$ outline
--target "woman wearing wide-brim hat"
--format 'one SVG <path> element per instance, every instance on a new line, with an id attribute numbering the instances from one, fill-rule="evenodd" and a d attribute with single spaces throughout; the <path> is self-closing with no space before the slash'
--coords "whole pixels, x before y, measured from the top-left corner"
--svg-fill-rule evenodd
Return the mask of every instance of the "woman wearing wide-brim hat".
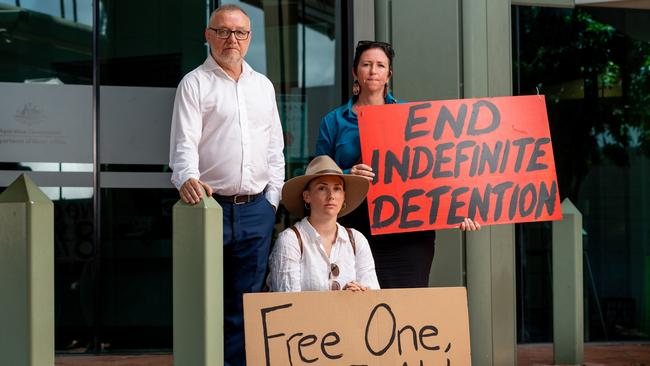
<path id="1" fill-rule="evenodd" d="M 285 183 L 282 192 L 282 203 L 293 215 L 303 218 L 293 226 L 280 233 L 270 256 L 270 265 L 269 286 L 272 291 L 316 291 L 341 290 L 362 291 L 368 289 L 379 289 L 373 258 L 366 238 L 358 231 L 339 225 L 336 219 L 352 211 L 365 199 L 369 186 L 368 180 L 362 177 L 344 174 L 329 156 L 318 156 L 310 162 L 304 175 L 293 178 Z"/>

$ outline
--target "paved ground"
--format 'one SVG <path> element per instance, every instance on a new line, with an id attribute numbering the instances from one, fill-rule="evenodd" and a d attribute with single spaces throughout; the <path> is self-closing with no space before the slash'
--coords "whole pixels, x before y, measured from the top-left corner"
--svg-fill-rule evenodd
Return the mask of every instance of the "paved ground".
<path id="1" fill-rule="evenodd" d="M 55 366 L 173 366 L 172 355 L 144 355 L 140 356 L 132 355 L 116 356 L 118 355 L 102 356 L 70 355 L 72 356 L 57 356 L 55 360 Z"/>
<path id="2" fill-rule="evenodd" d="M 650 366 L 650 343 L 644 344 L 590 344 L 585 346 L 584 366 Z M 141 356 L 131 355 L 91 356 L 83 355 L 57 356 L 55 366 L 172 366 L 173 362 L 171 354 L 164 355 L 145 355 Z M 534 345 L 518 345 L 518 366 L 540 366 L 553 364 L 553 355 L 552 344 L 536 344 Z"/>
<path id="3" fill-rule="evenodd" d="M 650 343 L 638 344 L 622 344 L 589 344 L 585 346 L 583 365 L 588 366 L 599 366 L 603 365 L 622 366 L 650 366 Z M 553 365 L 553 349 L 551 344 L 546 344 L 538 345 L 522 345 L 518 346 L 518 366 L 530 366 Z"/>

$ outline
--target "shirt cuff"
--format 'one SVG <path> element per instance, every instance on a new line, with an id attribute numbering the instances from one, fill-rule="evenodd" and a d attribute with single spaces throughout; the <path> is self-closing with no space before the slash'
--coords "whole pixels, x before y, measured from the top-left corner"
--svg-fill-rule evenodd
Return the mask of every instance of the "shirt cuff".
<path id="1" fill-rule="evenodd" d="M 279 204 L 280 198 L 280 193 L 274 190 L 267 190 L 267 192 L 265 192 L 265 198 L 277 209 Z"/>
<path id="2" fill-rule="evenodd" d="M 194 178 L 198 180 L 201 177 L 190 173 L 186 173 L 184 174 L 180 173 L 178 174 L 172 174 L 172 176 L 171 180 L 175 187 L 176 187 L 178 191 L 186 181 L 191 178 Z"/>

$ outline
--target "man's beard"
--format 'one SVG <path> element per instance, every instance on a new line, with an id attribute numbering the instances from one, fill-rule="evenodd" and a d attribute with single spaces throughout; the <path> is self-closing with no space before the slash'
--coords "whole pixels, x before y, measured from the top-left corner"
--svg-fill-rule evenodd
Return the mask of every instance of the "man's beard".
<path id="1" fill-rule="evenodd" d="M 240 52 L 234 51 L 231 51 L 227 52 L 222 52 L 219 56 L 214 58 L 221 63 L 229 65 L 236 65 L 241 62 L 242 58 L 243 58 Z"/>

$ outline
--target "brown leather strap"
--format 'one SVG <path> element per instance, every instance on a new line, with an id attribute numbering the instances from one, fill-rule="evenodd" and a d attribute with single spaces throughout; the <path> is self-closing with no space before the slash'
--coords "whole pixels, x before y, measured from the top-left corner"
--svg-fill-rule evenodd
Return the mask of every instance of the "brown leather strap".
<path id="1" fill-rule="evenodd" d="M 353 252 L 356 256 L 356 246 L 355 239 L 353 233 L 351 229 L 346 227 L 345 230 L 347 231 L 351 244 L 353 251 Z M 290 227 L 293 230 L 297 237 L 300 249 L 300 253 L 302 257 L 303 249 L 303 242 L 300 234 L 296 226 L 294 225 Z"/>
<path id="2" fill-rule="evenodd" d="M 299 243 L 300 251 L 301 256 L 302 256 L 303 250 L 303 242 L 300 234 L 298 230 L 294 224 L 291 228 L 295 233 L 297 237 Z"/>
<path id="3" fill-rule="evenodd" d="M 353 233 L 351 229 L 346 227 L 347 228 L 345 228 L 349 236 L 350 241 L 352 246 L 353 252 L 356 256 L 356 246 L 354 237 Z"/>

